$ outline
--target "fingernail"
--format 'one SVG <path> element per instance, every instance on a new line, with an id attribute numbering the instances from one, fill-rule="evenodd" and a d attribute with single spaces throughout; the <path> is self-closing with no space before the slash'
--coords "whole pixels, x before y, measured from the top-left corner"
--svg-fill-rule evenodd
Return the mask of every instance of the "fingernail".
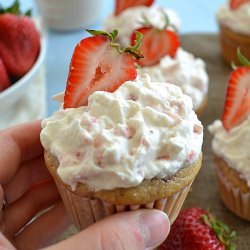
<path id="1" fill-rule="evenodd" d="M 169 232 L 170 225 L 169 220 L 167 216 L 164 212 L 157 210 L 149 210 L 151 211 L 146 211 L 140 215 L 140 228 L 145 238 L 145 242 L 146 248 L 152 248 L 156 247 L 162 243 L 166 238 Z"/>

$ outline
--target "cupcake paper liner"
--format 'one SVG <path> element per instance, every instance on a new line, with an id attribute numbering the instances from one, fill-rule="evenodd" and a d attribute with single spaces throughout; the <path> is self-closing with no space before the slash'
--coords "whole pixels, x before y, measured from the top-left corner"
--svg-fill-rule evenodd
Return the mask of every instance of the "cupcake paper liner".
<path id="1" fill-rule="evenodd" d="M 248 35 L 240 34 L 233 31 L 221 25 L 220 28 L 220 37 L 221 51 L 223 59 L 231 66 L 231 63 L 234 62 L 239 65 L 239 63 L 236 52 L 238 48 L 240 48 L 242 53 L 248 58 L 250 58 L 250 36 Z"/>
<path id="2" fill-rule="evenodd" d="M 183 188 L 178 192 L 168 197 L 161 199 L 156 200 L 150 203 L 137 205 L 129 205 L 131 204 L 123 205 L 109 204 L 99 199 L 95 199 L 87 198 L 81 196 L 65 188 L 65 186 L 59 182 L 60 181 L 55 180 L 57 186 L 60 193 L 65 206 L 73 221 L 76 227 L 80 230 L 84 229 L 94 223 L 110 215 L 126 211 L 133 211 L 141 208 L 146 209 L 157 209 L 166 212 L 172 225 L 178 214 L 187 195 L 192 183 Z"/>
<path id="3" fill-rule="evenodd" d="M 235 214 L 243 219 L 250 221 L 250 193 L 245 193 L 241 192 L 240 188 L 236 187 L 226 178 L 218 167 L 216 167 L 218 183 L 219 183 L 219 187 L 220 195 L 222 200 L 229 210 Z"/>

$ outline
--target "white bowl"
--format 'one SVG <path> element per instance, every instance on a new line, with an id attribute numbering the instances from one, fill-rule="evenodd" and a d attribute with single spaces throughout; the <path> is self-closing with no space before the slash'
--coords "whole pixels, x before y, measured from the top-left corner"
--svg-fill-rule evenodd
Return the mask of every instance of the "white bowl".
<path id="1" fill-rule="evenodd" d="M 10 108 L 14 106 L 14 105 L 25 93 L 27 89 L 30 85 L 31 84 L 34 77 L 39 73 L 39 69 L 40 69 L 44 61 L 46 50 L 46 42 L 45 38 L 40 31 L 41 36 L 40 49 L 40 51 L 38 57 L 36 61 L 30 70 L 22 77 L 16 82 L 6 89 L 0 93 L 0 113 L 7 112 Z"/>
<path id="2" fill-rule="evenodd" d="M 35 2 L 39 11 L 47 26 L 55 30 L 62 31 L 68 31 L 78 29 L 82 29 L 87 27 L 93 24 L 100 19 L 102 12 L 102 0 L 43 0 L 36 0 Z"/>

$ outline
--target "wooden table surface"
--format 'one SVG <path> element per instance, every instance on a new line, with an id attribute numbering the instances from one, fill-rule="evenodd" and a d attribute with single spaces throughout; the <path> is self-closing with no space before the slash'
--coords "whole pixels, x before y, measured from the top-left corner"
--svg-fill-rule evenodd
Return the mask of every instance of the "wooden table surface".
<path id="1" fill-rule="evenodd" d="M 209 85 L 208 102 L 206 109 L 200 118 L 204 126 L 203 160 L 203 165 L 192 186 L 191 190 L 184 203 L 184 207 L 201 207 L 210 210 L 217 218 L 226 223 L 237 232 L 236 244 L 238 250 L 250 250 L 250 223 L 239 218 L 232 214 L 223 204 L 220 199 L 216 179 L 214 168 L 213 153 L 211 149 L 211 140 L 212 138 L 206 127 L 216 119 L 220 119 L 223 108 L 227 79 L 231 70 L 230 67 L 224 64 L 220 56 L 219 44 L 218 37 L 213 34 L 208 35 L 204 34 L 196 35 L 185 35 L 181 36 L 182 47 L 186 50 L 203 59 L 206 63 L 210 81 Z M 72 226 L 59 240 L 63 239 L 77 232 L 77 230 Z"/>
<path id="2" fill-rule="evenodd" d="M 238 250 L 250 250 L 250 222 L 245 221 L 237 217 L 226 208 L 221 201 L 219 195 L 214 168 L 215 162 L 214 164 L 213 153 L 211 147 L 211 141 L 212 137 L 206 127 L 216 119 L 220 119 L 222 114 L 224 103 L 226 86 L 227 80 L 231 70 L 229 66 L 225 65 L 220 56 L 219 43 L 217 35 L 207 35 L 203 34 L 199 35 L 195 34 L 196 35 L 186 35 L 181 38 L 184 49 L 203 59 L 206 63 L 210 81 L 209 85 L 208 104 L 204 112 L 200 117 L 200 119 L 204 125 L 203 162 L 202 168 L 194 182 L 191 190 L 184 204 L 184 207 L 199 206 L 203 208 L 209 208 L 212 213 L 219 219 L 226 223 L 237 232 L 236 244 Z"/>

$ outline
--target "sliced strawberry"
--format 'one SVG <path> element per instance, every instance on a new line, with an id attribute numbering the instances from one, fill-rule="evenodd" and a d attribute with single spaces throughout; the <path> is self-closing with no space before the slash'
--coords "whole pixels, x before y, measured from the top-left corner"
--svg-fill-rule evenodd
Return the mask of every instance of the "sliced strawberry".
<path id="1" fill-rule="evenodd" d="M 9 87 L 10 85 L 10 83 L 9 76 L 8 76 L 6 68 L 1 58 L 0 59 L 0 92 Z"/>
<path id="2" fill-rule="evenodd" d="M 249 65 L 244 67 L 240 67 L 233 71 L 230 76 L 226 95 L 226 99 L 224 109 L 222 120 L 224 125 L 225 129 L 230 130 L 235 126 L 243 121 L 250 113 L 250 69 Z"/>
<path id="3" fill-rule="evenodd" d="M 135 60 L 132 54 L 119 52 L 117 47 L 113 45 L 108 37 L 101 35 L 95 35 L 95 36 L 86 38 L 82 40 L 77 44 L 72 57 L 71 62 L 64 99 L 64 108 L 75 108 L 87 104 L 88 98 L 89 95 L 98 90 L 112 92 L 117 89 L 120 85 L 126 81 L 135 79 L 137 75 L 135 64 Z"/>
<path id="4" fill-rule="evenodd" d="M 158 63 L 162 57 L 168 55 L 172 57 L 174 57 L 179 46 L 180 46 L 180 42 L 178 36 L 175 32 L 168 30 L 160 30 L 153 27 L 143 27 L 136 30 L 136 31 L 142 33 L 143 37 L 142 42 L 140 48 L 142 53 L 145 59 L 141 59 L 138 63 L 142 66 L 150 66 Z M 132 35 L 131 39 L 131 43 L 134 44 L 135 39 L 136 35 L 135 31 Z"/>
<path id="5" fill-rule="evenodd" d="M 243 4 L 247 2 L 250 2 L 250 0 L 230 0 L 230 3 L 229 4 L 231 9 L 233 10 L 238 8 Z"/>
<path id="6" fill-rule="evenodd" d="M 151 4 L 155 1 L 153 0 L 116 0 L 115 13 L 115 15 L 118 15 L 126 9 L 137 6 L 148 6 L 153 5 Z"/>

